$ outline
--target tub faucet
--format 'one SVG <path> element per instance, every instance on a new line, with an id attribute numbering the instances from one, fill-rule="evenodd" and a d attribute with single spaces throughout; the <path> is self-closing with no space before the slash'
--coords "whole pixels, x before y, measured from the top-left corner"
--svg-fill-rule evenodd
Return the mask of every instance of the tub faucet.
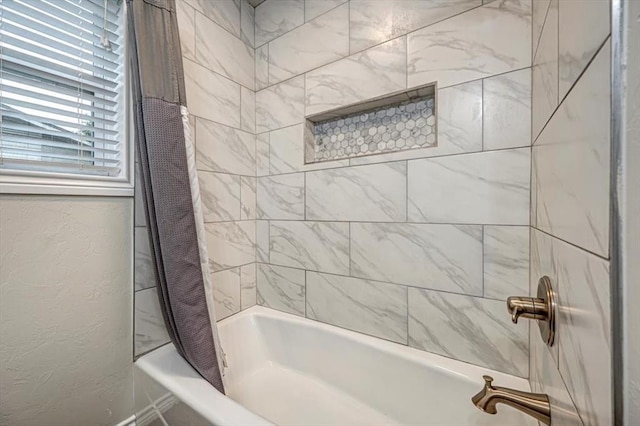
<path id="1" fill-rule="evenodd" d="M 496 404 L 503 403 L 513 407 L 535 418 L 546 425 L 551 425 L 550 406 L 547 394 L 530 393 L 502 387 L 495 387 L 491 385 L 493 378 L 484 374 L 485 386 L 479 393 L 472 397 L 472 402 L 481 410 L 490 414 L 497 414 Z"/>

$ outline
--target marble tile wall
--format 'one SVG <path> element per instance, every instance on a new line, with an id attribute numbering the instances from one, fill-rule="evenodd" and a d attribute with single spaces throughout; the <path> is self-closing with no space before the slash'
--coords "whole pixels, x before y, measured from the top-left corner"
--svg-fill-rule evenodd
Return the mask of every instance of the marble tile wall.
<path id="1" fill-rule="evenodd" d="M 535 325 L 531 324 L 530 379 L 534 391 L 549 393 L 552 405 L 552 420 L 554 424 L 581 425 L 612 425 L 610 304 L 609 283 L 609 260 L 610 104 L 610 2 L 606 0 L 581 1 L 551 0 L 534 2 L 534 21 L 532 97 L 532 175 L 530 293 L 535 294 L 538 278 L 547 274 L 554 283 L 558 298 L 558 318 L 556 344 L 550 349 L 541 342 Z"/>
<path id="2" fill-rule="evenodd" d="M 176 0 L 178 22 L 183 56 L 188 107 L 191 115 L 190 123 L 196 151 L 196 159 L 206 232 L 217 321 L 256 304 L 256 217 L 257 213 L 256 190 L 256 78 L 255 67 L 256 63 L 254 9 L 246 0 Z M 147 237 L 142 200 L 137 191 L 135 207 L 135 356 L 139 356 L 169 341 L 159 307 Z"/>
<path id="3" fill-rule="evenodd" d="M 416 1 L 340 0 L 267 0 L 255 10 L 256 168 L 256 270 L 257 304 L 524 377 L 529 373 L 529 325 L 512 324 L 503 302 L 510 295 L 529 292 L 529 255 L 531 131 L 532 0 L 502 0 L 484 3 L 480 0 Z M 437 86 L 437 146 L 304 165 L 304 117 L 435 82 Z M 238 202 L 226 193 L 225 202 L 236 207 Z M 208 170 L 227 167 L 215 164 L 215 156 Z"/>

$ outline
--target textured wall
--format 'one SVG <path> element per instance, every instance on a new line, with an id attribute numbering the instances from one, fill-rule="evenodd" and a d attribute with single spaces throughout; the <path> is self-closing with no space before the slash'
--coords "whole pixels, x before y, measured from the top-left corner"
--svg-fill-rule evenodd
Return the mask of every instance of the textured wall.
<path id="1" fill-rule="evenodd" d="M 534 390 L 548 393 L 553 405 L 552 414 L 555 424 L 612 425 L 611 406 L 611 355 L 609 269 L 610 98 L 610 5 L 608 0 L 580 1 L 534 1 L 533 40 L 532 121 L 533 125 L 532 173 L 531 294 L 535 294 L 537 280 L 543 275 L 550 276 L 555 286 L 559 303 L 556 345 L 549 349 L 541 341 L 535 324 L 531 323 L 531 382 Z"/>
<path id="2" fill-rule="evenodd" d="M 254 87 L 253 8 L 245 1 L 176 0 L 184 66 L 188 108 L 191 114 L 191 130 L 196 146 L 196 155 L 214 290 L 217 319 L 221 319 L 254 305 L 256 297 L 255 268 L 255 97 Z M 136 195 L 135 227 L 135 355 L 141 355 L 169 341 L 158 303 L 141 195 L 138 191 Z"/>
<path id="3" fill-rule="evenodd" d="M 508 295 L 528 293 L 530 163 L 531 1 L 501 1 L 459 0 L 448 2 L 268 0 L 255 8 L 256 63 L 257 283 L 259 304 L 524 377 L 528 376 L 528 324 L 513 325 L 503 303 Z M 438 85 L 438 146 L 304 166 L 303 162 L 303 130 L 304 117 L 436 81 Z"/>
<path id="4" fill-rule="evenodd" d="M 0 203 L 0 425 L 114 425 L 133 414 L 132 329 L 132 203 L 132 198 L 111 198 L 1 195 Z"/>

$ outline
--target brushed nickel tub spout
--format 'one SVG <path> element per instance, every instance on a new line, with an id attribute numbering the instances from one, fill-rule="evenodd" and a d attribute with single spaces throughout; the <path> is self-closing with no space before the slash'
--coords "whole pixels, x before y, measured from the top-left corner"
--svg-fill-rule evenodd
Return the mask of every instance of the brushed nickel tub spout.
<path id="1" fill-rule="evenodd" d="M 546 425 L 551 425 L 550 406 L 547 394 L 530 393 L 502 387 L 495 387 L 491 385 L 493 378 L 486 375 L 482 377 L 485 381 L 484 387 L 479 393 L 472 397 L 472 401 L 476 407 L 485 412 L 491 414 L 497 414 L 496 404 L 502 403 L 510 406 L 535 418 Z"/>

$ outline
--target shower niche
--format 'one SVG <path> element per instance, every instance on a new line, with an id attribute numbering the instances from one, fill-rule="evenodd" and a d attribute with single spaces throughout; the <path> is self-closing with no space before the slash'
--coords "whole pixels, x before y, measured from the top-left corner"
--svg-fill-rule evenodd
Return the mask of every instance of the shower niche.
<path id="1" fill-rule="evenodd" d="M 305 164 L 307 164 L 418 149 L 428 148 L 437 146 L 437 112 L 436 86 L 435 83 L 374 99 L 306 117 L 305 140 Z"/>

